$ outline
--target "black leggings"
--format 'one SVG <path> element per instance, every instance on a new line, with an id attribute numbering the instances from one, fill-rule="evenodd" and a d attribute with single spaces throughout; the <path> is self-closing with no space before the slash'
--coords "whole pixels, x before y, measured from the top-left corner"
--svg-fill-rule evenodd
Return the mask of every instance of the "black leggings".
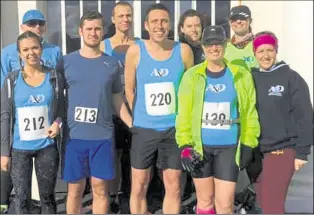
<path id="1" fill-rule="evenodd" d="M 16 214 L 30 214 L 31 196 L 32 173 L 33 169 L 33 158 L 35 158 L 35 167 L 39 190 L 40 199 L 42 210 L 41 209 L 42 214 L 54 214 L 58 211 L 56 209 L 55 194 L 55 190 L 58 167 L 59 162 L 59 158 L 58 151 L 54 145 L 43 149 L 37 150 L 22 150 L 12 149 L 12 157 L 11 176 L 16 195 L 15 194 Z"/>
<path id="2" fill-rule="evenodd" d="M 1 171 L 1 200 L 0 204 L 3 205 L 9 205 L 9 200 L 12 189 L 13 189 L 12 184 L 10 173 L 10 171 Z"/>

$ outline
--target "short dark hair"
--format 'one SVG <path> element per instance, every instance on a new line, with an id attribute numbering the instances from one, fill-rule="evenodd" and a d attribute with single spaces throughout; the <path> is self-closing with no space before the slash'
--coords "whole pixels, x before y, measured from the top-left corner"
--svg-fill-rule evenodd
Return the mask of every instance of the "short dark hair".
<path id="1" fill-rule="evenodd" d="M 104 19 L 102 14 L 97 11 L 88 11 L 84 13 L 80 20 L 80 27 L 82 27 L 85 20 L 90 20 L 88 21 L 92 20 L 99 19 L 102 21 L 102 26 L 104 26 Z"/>
<path id="2" fill-rule="evenodd" d="M 183 36 L 184 36 L 181 30 L 181 26 L 182 28 L 187 17 L 192 17 L 196 16 L 200 19 L 201 23 L 201 27 L 203 30 L 204 26 L 204 21 L 202 15 L 197 11 L 193 9 L 189 9 L 186 11 L 180 16 L 177 29 L 178 30 L 178 34 L 179 38 Z"/>
<path id="3" fill-rule="evenodd" d="M 145 19 L 147 22 L 148 18 L 148 17 L 151 11 L 156 10 L 162 10 L 167 12 L 170 17 L 170 13 L 169 9 L 163 4 L 161 3 L 158 3 L 150 5 L 146 11 Z"/>
<path id="4" fill-rule="evenodd" d="M 42 49 L 42 46 L 41 39 L 38 35 L 31 31 L 27 31 L 18 36 L 17 41 L 17 51 L 20 52 L 20 41 L 24 39 L 31 38 L 33 38 L 37 40 L 39 44 L 41 49 Z"/>
<path id="5" fill-rule="evenodd" d="M 112 10 L 112 16 L 116 15 L 115 14 L 115 10 L 117 6 L 127 6 L 131 8 L 133 13 L 133 8 L 131 4 L 128 2 L 117 2 Z"/>

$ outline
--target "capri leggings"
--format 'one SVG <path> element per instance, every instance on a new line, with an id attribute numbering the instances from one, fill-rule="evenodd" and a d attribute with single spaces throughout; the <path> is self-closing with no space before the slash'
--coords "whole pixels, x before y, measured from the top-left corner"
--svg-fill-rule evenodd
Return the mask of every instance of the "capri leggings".
<path id="1" fill-rule="evenodd" d="M 9 201 L 11 192 L 13 188 L 12 185 L 10 173 L 10 169 L 9 171 L 2 171 L 1 169 L 1 200 L 0 204 L 3 205 L 9 205 Z"/>
<path id="2" fill-rule="evenodd" d="M 59 157 L 58 152 L 55 145 L 54 145 L 38 150 L 24 150 L 12 149 L 12 160 L 11 173 L 13 186 L 15 190 L 16 196 L 15 194 L 16 214 L 30 214 L 31 196 L 32 173 L 33 167 L 33 158 L 35 158 L 35 167 L 39 190 L 40 200 L 43 214 L 56 214 L 55 190 L 58 166 L 59 162 Z"/>

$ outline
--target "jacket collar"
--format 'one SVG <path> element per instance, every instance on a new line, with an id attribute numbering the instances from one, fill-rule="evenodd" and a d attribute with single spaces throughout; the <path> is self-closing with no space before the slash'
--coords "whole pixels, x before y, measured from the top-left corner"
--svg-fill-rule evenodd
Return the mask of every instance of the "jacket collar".
<path id="1" fill-rule="evenodd" d="M 197 73 L 205 77 L 206 77 L 206 72 L 207 64 L 208 64 L 207 60 L 203 61 L 199 66 L 200 67 L 196 70 L 196 74 Z M 240 70 L 238 66 L 233 65 L 228 62 L 227 59 L 222 60 L 224 61 L 224 62 L 230 70 L 233 75 L 234 78 L 238 73 L 239 71 Z"/>
<path id="2" fill-rule="evenodd" d="M 275 71 L 282 67 L 288 67 L 288 63 L 287 65 L 284 61 L 278 61 L 280 62 L 276 62 L 272 67 L 265 71 L 260 68 L 261 67 L 252 68 L 252 72 L 270 72 Z"/>

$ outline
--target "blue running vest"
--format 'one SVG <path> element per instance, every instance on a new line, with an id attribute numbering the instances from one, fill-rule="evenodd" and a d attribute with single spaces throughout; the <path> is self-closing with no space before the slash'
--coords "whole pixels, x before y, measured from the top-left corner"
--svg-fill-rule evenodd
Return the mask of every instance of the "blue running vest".
<path id="1" fill-rule="evenodd" d="M 171 56 L 166 60 L 160 61 L 153 59 L 147 51 L 144 41 L 139 41 L 138 44 L 140 48 L 140 61 L 136 70 L 136 95 L 134 99 L 133 116 L 133 125 L 139 127 L 148 128 L 158 130 L 164 130 L 175 126 L 175 118 L 177 111 L 177 94 L 180 81 L 184 71 L 184 64 L 181 55 L 180 42 L 175 42 Z"/>
<path id="2" fill-rule="evenodd" d="M 111 43 L 109 38 L 108 38 L 104 40 L 105 48 L 104 53 L 110 56 L 112 56 L 116 58 L 116 59 L 120 61 L 124 64 L 125 60 L 126 53 L 120 52 L 122 53 L 115 52 L 112 48 Z"/>
<path id="3" fill-rule="evenodd" d="M 224 74 L 220 77 L 213 77 L 207 76 L 206 81 L 206 89 L 204 97 L 204 101 L 202 119 L 210 120 L 233 119 L 237 119 L 238 115 L 237 102 L 237 93 L 234 86 L 233 80 L 233 76 L 230 70 L 227 67 Z M 238 124 L 227 125 L 223 125 L 214 123 L 208 123 L 202 122 L 202 141 L 204 145 L 213 146 L 224 146 L 233 145 L 237 144 L 238 134 Z"/>
<path id="4" fill-rule="evenodd" d="M 52 122 L 52 112 L 50 109 L 50 105 L 52 101 L 53 97 L 53 89 L 49 81 L 50 74 L 46 72 L 46 76 L 42 84 L 36 87 L 32 87 L 27 84 L 24 80 L 20 72 L 17 78 L 14 91 L 15 115 L 14 133 L 13 148 L 17 149 L 26 150 L 36 150 L 44 148 L 54 143 L 54 140 L 49 138 L 45 135 L 45 131 L 49 128 Z"/>

